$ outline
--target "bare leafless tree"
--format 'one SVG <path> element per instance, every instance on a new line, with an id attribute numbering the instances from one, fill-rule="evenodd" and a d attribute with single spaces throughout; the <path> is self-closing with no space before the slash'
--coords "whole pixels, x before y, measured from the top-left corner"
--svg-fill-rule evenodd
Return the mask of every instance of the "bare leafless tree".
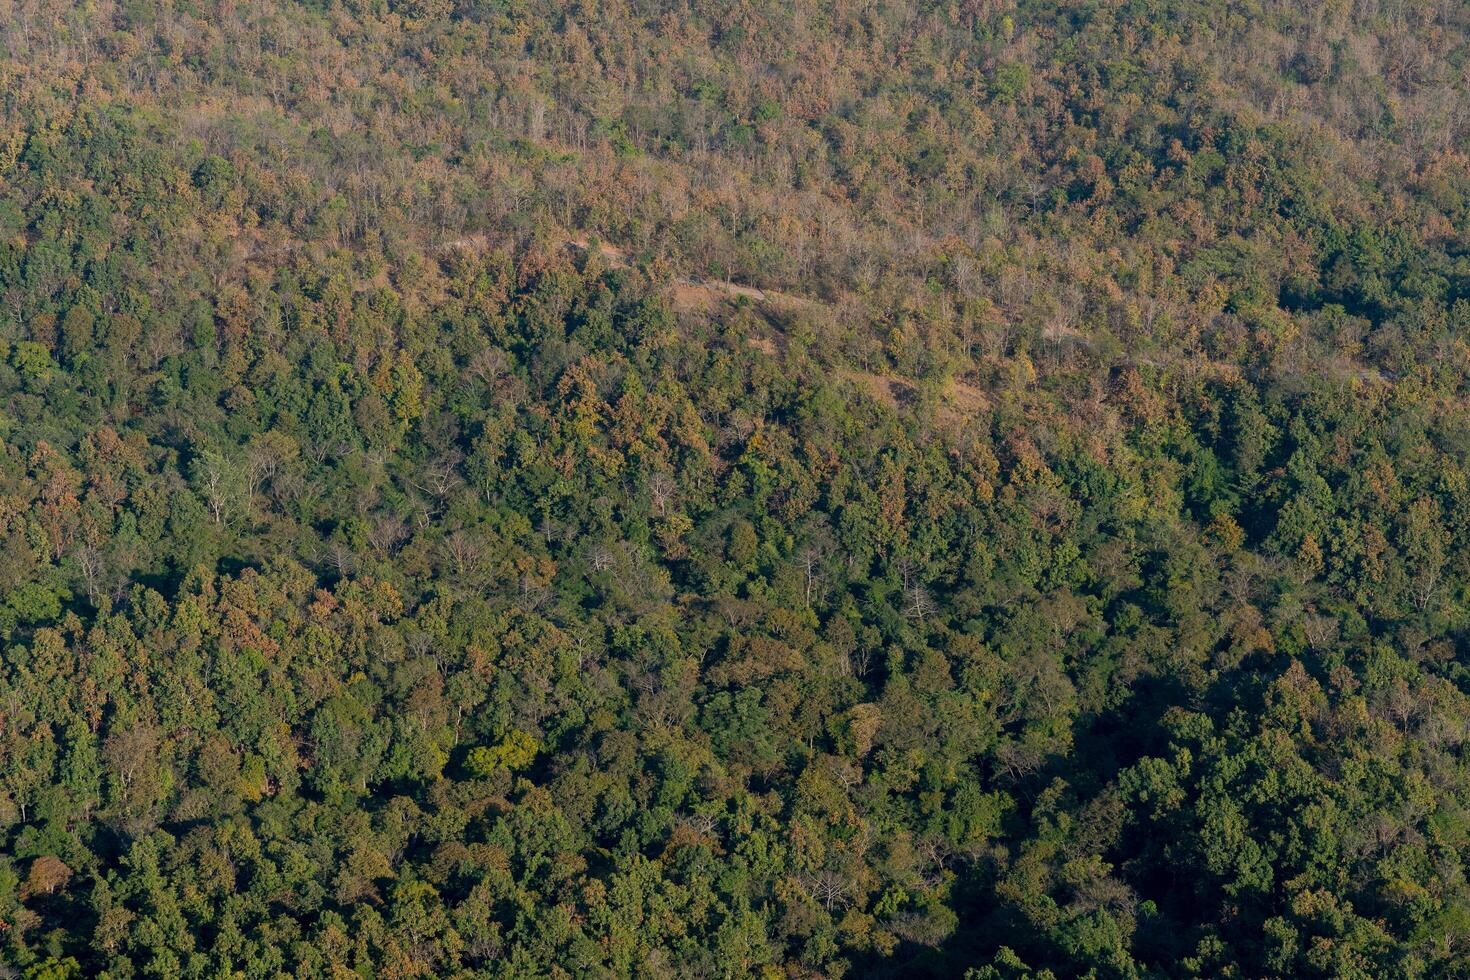
<path id="1" fill-rule="evenodd" d="M 915 580 L 905 591 L 905 614 L 922 623 L 935 612 L 936 606 L 927 588 Z"/>
<path id="2" fill-rule="evenodd" d="M 409 533 L 407 526 L 403 520 L 395 516 L 385 516 L 377 519 L 368 532 L 369 543 L 382 554 L 392 556 L 407 538 Z"/>
<path id="3" fill-rule="evenodd" d="M 827 868 L 814 874 L 803 876 L 800 880 L 800 885 L 810 898 L 818 902 L 829 912 L 846 906 L 851 901 L 852 884 L 847 877 Z"/>
<path id="4" fill-rule="evenodd" d="M 95 605 L 97 596 L 102 588 L 102 580 L 106 570 L 105 557 L 100 549 L 91 544 L 85 544 L 78 547 L 75 552 L 79 568 L 86 586 L 89 602 Z"/>
<path id="5" fill-rule="evenodd" d="M 468 579 L 478 574 L 484 558 L 484 548 L 482 542 L 473 535 L 463 530 L 456 530 L 446 537 L 443 546 L 457 576 Z"/>
<path id="6" fill-rule="evenodd" d="M 588 557 L 589 563 L 594 572 L 600 573 L 606 571 L 612 567 L 616 560 L 616 551 L 608 545 L 599 543 L 592 546 Z"/>
<path id="7" fill-rule="evenodd" d="M 822 568 L 827 556 L 826 549 L 813 545 L 802 549 L 797 559 L 797 566 L 803 577 L 804 587 L 804 602 L 809 607 L 816 597 L 822 578 Z"/>
<path id="8" fill-rule="evenodd" d="M 660 471 L 654 473 L 649 477 L 648 486 L 651 501 L 659 516 L 666 516 L 667 508 L 673 500 L 678 490 L 677 484 L 669 474 Z"/>
<path id="9" fill-rule="evenodd" d="M 414 486 L 433 499 L 435 514 L 442 510 L 449 495 L 462 481 L 458 472 L 459 454 L 453 450 L 436 457 L 424 470 L 419 481 L 414 482 Z"/>
<path id="10" fill-rule="evenodd" d="M 341 541 L 332 541 L 326 548 L 323 555 L 323 560 L 327 567 L 339 578 L 348 578 L 357 568 L 357 557 L 346 543 Z"/>

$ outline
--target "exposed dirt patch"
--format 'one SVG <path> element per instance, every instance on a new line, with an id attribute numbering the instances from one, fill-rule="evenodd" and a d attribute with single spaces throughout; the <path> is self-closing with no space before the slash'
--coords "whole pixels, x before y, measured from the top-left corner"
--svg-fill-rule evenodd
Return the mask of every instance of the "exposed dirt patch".
<path id="1" fill-rule="evenodd" d="M 489 241 L 487 236 L 483 234 L 474 234 L 444 242 L 440 246 L 442 250 L 447 251 L 457 249 L 479 252 L 487 250 L 489 246 Z"/>
<path id="2" fill-rule="evenodd" d="M 908 382 L 894 377 L 847 369 L 839 372 L 841 376 L 853 382 L 865 390 L 874 398 L 894 408 L 912 399 L 915 390 Z"/>
<path id="3" fill-rule="evenodd" d="M 915 401 L 918 396 L 918 389 L 906 379 L 848 369 L 840 372 L 841 376 L 862 388 L 873 398 L 895 409 Z M 951 381 L 943 392 L 943 402 L 937 409 L 937 416 L 940 421 L 952 424 L 958 424 L 970 421 L 990 407 L 990 401 L 978 387 L 964 382 Z"/>
<path id="4" fill-rule="evenodd" d="M 818 300 L 731 282 L 678 277 L 669 282 L 669 297 L 674 309 L 680 312 L 709 312 L 725 302 L 745 300 L 770 314 L 824 307 Z M 880 402 L 895 408 L 915 400 L 918 391 L 907 379 L 844 368 L 839 375 L 857 384 Z M 944 403 L 937 414 L 942 421 L 957 423 L 969 420 L 989 407 L 989 400 L 978 387 L 961 381 L 950 381 L 944 393 Z M 631 263 L 629 251 L 600 241 L 596 251 L 613 268 L 628 268 Z M 751 336 L 745 339 L 749 347 L 772 356 L 779 355 L 783 346 L 781 337 Z M 447 243 L 444 247 L 486 248 L 485 236 L 474 235 Z M 592 248 L 592 242 L 583 236 L 566 240 L 566 246 L 584 253 Z"/>
<path id="5" fill-rule="evenodd" d="M 704 312 L 715 308 L 722 298 L 710 289 L 677 279 L 671 286 L 670 299 L 675 310 L 682 312 Z"/>
<path id="6" fill-rule="evenodd" d="M 951 381 L 945 394 L 947 403 L 942 411 L 953 416 L 958 420 L 965 420 L 989 408 L 990 402 L 984 393 L 976 386 L 960 381 Z"/>
<path id="7" fill-rule="evenodd" d="M 614 267 L 626 267 L 630 262 L 629 253 L 624 249 L 606 243 L 598 242 L 598 253 Z M 584 238 L 567 239 L 567 245 L 579 251 L 585 252 L 589 250 L 591 246 L 590 241 Z"/>
<path id="8" fill-rule="evenodd" d="M 735 283 L 686 277 L 677 277 L 671 281 L 671 298 L 675 309 L 685 311 L 703 311 L 711 309 L 721 300 L 745 299 L 773 310 L 785 310 L 820 306 L 815 300 L 782 292 L 765 290 L 758 287 Z M 598 243 L 598 251 L 602 258 L 615 268 L 625 268 L 632 263 L 628 251 L 605 243 Z M 591 248 L 591 242 L 584 238 L 571 238 L 565 243 L 570 247 L 584 253 Z"/>

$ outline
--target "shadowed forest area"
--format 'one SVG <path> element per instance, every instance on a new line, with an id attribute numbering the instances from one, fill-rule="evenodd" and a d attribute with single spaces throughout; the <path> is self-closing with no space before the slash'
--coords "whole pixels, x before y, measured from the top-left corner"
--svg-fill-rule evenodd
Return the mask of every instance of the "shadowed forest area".
<path id="1" fill-rule="evenodd" d="M 527 977 L 1430 978 L 1470 974 L 1470 6 L 1451 0 L 572 0 L 0 0 L 0 975 L 29 978 Z"/>

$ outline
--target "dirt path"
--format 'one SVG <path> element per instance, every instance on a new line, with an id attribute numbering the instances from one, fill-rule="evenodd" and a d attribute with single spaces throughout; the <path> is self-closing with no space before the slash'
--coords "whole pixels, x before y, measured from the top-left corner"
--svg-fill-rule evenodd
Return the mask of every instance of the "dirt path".
<path id="1" fill-rule="evenodd" d="M 675 309 L 682 311 L 706 311 L 715 307 L 720 300 L 742 297 L 776 311 L 819 308 L 825 304 L 807 297 L 728 282 L 676 276 L 672 281 L 671 295 Z M 839 374 L 866 391 L 874 398 L 894 408 L 912 400 L 915 386 L 908 379 L 845 368 Z M 989 400 L 978 387 L 953 379 L 946 388 L 940 415 L 945 421 L 959 422 L 989 407 Z M 628 267 L 631 263 L 627 251 L 605 243 L 598 243 L 599 254 L 613 267 Z M 780 341 L 771 338 L 751 337 L 747 342 L 753 348 L 774 356 L 780 352 Z M 567 245 L 586 253 L 592 246 L 587 239 L 569 239 Z"/>
<path id="2" fill-rule="evenodd" d="M 675 310 L 682 312 L 707 312 L 717 307 L 720 302 L 744 298 L 775 313 L 824 308 L 825 304 L 812 298 L 725 281 L 678 276 L 670 279 L 670 297 Z M 908 379 L 845 368 L 838 373 L 879 401 L 896 408 L 912 400 L 915 386 Z M 978 387 L 953 379 L 946 387 L 940 418 L 957 424 L 989 407 L 989 399 Z M 597 254 L 613 268 L 630 268 L 633 264 L 629 251 L 607 243 L 597 242 Z M 782 337 L 748 337 L 748 346 L 772 356 L 778 355 L 784 345 Z M 484 235 L 473 235 L 444 243 L 443 248 L 486 248 L 488 243 Z M 593 248 L 588 238 L 568 238 L 565 245 L 584 254 Z"/>
<path id="3" fill-rule="evenodd" d="M 679 276 L 672 279 L 675 308 L 708 309 L 716 299 L 741 297 L 779 309 L 813 308 L 821 305 L 818 301 L 797 295 L 730 282 Z M 598 243 L 598 253 L 613 267 L 624 268 L 631 266 L 631 258 L 626 250 L 604 243 Z M 581 252 L 590 251 L 591 243 L 586 239 L 567 239 L 567 245 Z"/>

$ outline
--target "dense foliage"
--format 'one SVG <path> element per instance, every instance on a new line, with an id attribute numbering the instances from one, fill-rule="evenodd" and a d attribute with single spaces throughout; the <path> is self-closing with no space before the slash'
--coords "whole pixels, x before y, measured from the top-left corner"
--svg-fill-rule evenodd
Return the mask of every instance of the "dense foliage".
<path id="1" fill-rule="evenodd" d="M 1470 6 L 1438 0 L 700 2 L 499 0 L 0 0 L 0 961 L 24 977 L 532 976 L 1431 977 L 1470 972 L 1470 91 Z"/>

